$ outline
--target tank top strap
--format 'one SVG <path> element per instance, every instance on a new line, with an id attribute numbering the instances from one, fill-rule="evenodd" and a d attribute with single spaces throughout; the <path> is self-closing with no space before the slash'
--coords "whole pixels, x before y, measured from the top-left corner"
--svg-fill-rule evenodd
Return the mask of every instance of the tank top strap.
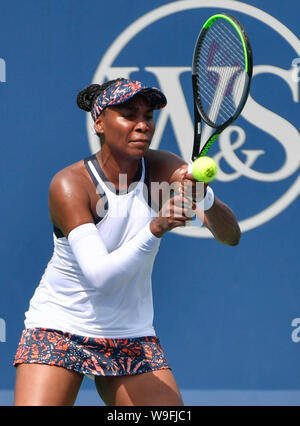
<path id="1" fill-rule="evenodd" d="M 144 197 L 149 207 L 151 207 L 151 190 L 150 173 L 150 169 L 149 162 L 147 158 L 144 158 L 144 171 L 145 169 L 144 176 L 144 186 L 145 190 Z"/>
<path id="2" fill-rule="evenodd" d="M 128 193 L 128 190 L 120 190 L 113 185 L 107 178 L 102 169 L 96 157 L 96 153 L 84 160 L 86 167 L 92 179 L 100 194 L 106 194 L 108 198 L 112 194 L 117 195 L 123 195 Z M 136 186 L 140 183 L 145 183 L 146 173 L 145 161 L 146 160 L 142 159 L 139 164 L 136 175 L 134 176 L 132 185 L 130 185 L 130 191 L 134 190 Z"/>
<path id="3" fill-rule="evenodd" d="M 92 170 L 92 165 L 101 177 L 102 172 L 103 173 L 97 160 L 96 155 L 97 154 L 94 154 L 84 159 L 84 163 L 87 170 L 92 180 L 96 187 L 97 188 L 100 183 L 97 179 L 96 175 L 95 174 Z"/>

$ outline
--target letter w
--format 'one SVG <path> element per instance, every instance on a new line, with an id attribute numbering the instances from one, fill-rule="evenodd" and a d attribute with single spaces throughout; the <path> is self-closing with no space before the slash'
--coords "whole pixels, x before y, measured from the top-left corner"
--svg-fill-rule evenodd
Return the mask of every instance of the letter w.
<path id="1" fill-rule="evenodd" d="M 161 89 L 167 97 L 168 103 L 166 107 L 161 111 L 156 126 L 156 130 L 151 145 L 154 148 L 158 148 L 165 130 L 169 118 L 170 119 L 175 135 L 176 139 L 178 143 L 181 156 L 187 161 L 190 160 L 192 151 L 193 141 L 193 125 L 185 97 L 181 86 L 180 79 L 181 74 L 185 72 L 191 73 L 191 67 L 146 67 L 145 70 L 154 74 L 157 78 Z"/>

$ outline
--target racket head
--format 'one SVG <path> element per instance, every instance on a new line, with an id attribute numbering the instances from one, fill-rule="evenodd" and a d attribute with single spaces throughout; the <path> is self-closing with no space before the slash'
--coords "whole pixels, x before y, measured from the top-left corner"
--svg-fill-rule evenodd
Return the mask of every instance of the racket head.
<path id="1" fill-rule="evenodd" d="M 239 21 L 234 17 L 226 13 L 220 13 L 212 16 L 206 21 L 201 30 L 195 44 L 192 65 L 192 73 L 195 122 L 195 142 L 199 145 L 200 156 L 205 147 L 205 143 L 200 149 L 200 141 L 196 142 L 200 135 L 196 136 L 196 121 L 201 119 L 211 127 L 215 129 L 214 138 L 239 116 L 246 102 L 250 89 L 253 67 L 252 51 L 249 39 L 245 30 Z M 194 158 L 197 149 L 192 150 Z M 207 142 L 211 142 L 211 137 Z"/>

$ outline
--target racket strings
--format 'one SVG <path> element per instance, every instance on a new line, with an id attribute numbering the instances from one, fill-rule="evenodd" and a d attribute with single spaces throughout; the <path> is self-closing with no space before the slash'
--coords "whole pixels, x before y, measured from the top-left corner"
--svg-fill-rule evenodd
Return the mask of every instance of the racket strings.
<path id="1" fill-rule="evenodd" d="M 227 119 L 227 115 L 232 113 L 232 109 L 233 105 L 231 100 L 229 96 L 226 96 L 229 89 L 225 87 L 218 87 L 218 91 L 214 87 L 212 91 L 210 86 L 204 89 L 206 96 L 206 101 L 210 106 L 214 99 L 213 107 L 209 112 L 211 116 L 210 119 L 215 122 L 218 112 L 219 108 L 221 117 L 225 120 Z M 218 76 L 217 80 L 220 79 L 220 82 L 230 85 L 230 79 L 232 83 L 233 76 L 241 69 L 235 65 L 234 67 L 225 67 L 221 75 Z M 200 85 L 205 88 L 206 83 L 205 74 L 208 71 L 204 68 L 200 75 L 201 76 L 199 80 Z M 220 109 L 221 99 L 224 98 L 224 104 L 222 105 L 222 109 Z M 218 66 L 223 65 L 220 60 L 216 62 Z M 224 109 L 227 113 L 226 115 L 222 114 Z M 235 93 L 237 89 L 237 82 L 235 85 Z M 217 97 L 215 97 L 215 93 L 218 93 Z M 216 54 L 216 58 L 220 55 Z M 235 79 L 237 79 L 237 75 L 235 75 Z M 216 86 L 217 82 L 216 81 L 215 86 Z"/>
<path id="2" fill-rule="evenodd" d="M 234 107 L 231 97 L 226 95 L 230 94 L 230 89 L 225 85 L 233 86 L 234 79 L 237 80 L 237 74 L 240 68 L 235 65 L 231 67 L 225 67 L 221 72 L 220 66 L 224 65 L 223 64 L 222 58 L 218 58 L 219 54 L 217 52 L 216 57 L 217 61 L 215 62 L 219 69 L 219 74 L 216 79 L 218 81 L 224 85 L 218 86 L 218 90 L 215 88 L 208 87 L 205 91 L 206 97 L 206 102 L 211 106 L 209 113 L 211 121 L 216 121 L 219 111 L 220 117 L 224 122 L 228 118 L 227 116 L 232 114 Z M 239 89 L 238 88 L 237 81 L 235 81 L 233 97 L 235 97 Z M 205 87 L 206 81 L 205 76 L 204 78 L 200 78 L 199 82 L 202 87 Z M 210 71 L 204 69 L 200 75 L 205 75 L 205 71 Z M 222 108 L 220 108 L 222 101 L 223 98 L 223 103 Z M 212 85 L 216 86 L 217 82 Z M 212 80 L 211 83 L 214 83 Z"/>
<path id="3" fill-rule="evenodd" d="M 222 22 L 218 22 L 218 28 L 215 28 L 215 36 L 220 37 L 218 36 L 222 35 L 225 42 L 224 46 L 230 50 L 230 55 L 233 57 L 240 63 L 244 66 L 244 52 L 242 44 L 240 39 L 236 32 L 232 30 L 232 28 L 227 26 Z"/>
<path id="4" fill-rule="evenodd" d="M 240 39 L 237 33 L 230 28 L 230 34 L 231 38 L 229 37 L 229 33 L 228 28 L 220 19 L 218 23 L 219 27 L 218 29 L 222 35 L 226 43 L 226 47 L 229 46 L 231 56 L 233 57 L 234 61 L 239 68 L 239 76 L 237 77 L 236 84 L 234 84 L 235 93 L 233 93 L 233 100 L 237 92 L 239 92 L 239 88 L 242 80 L 243 80 L 242 75 L 245 65 L 245 59 L 243 47 Z"/>
<path id="5" fill-rule="evenodd" d="M 201 46 L 196 50 L 195 61 L 197 71 L 198 98 L 201 103 L 205 113 L 211 122 L 218 126 L 226 122 L 236 111 L 243 96 L 243 90 L 245 78 L 245 58 L 243 46 L 239 36 L 231 24 L 226 25 L 222 19 L 218 19 L 207 32 L 204 38 L 201 42 Z"/>
<path id="6" fill-rule="evenodd" d="M 234 60 L 236 60 L 236 63 L 244 67 L 244 63 L 245 59 L 244 56 L 244 52 L 241 43 L 238 39 L 236 45 L 226 40 L 230 40 L 227 34 L 220 28 L 220 33 L 215 35 L 216 31 L 212 32 L 212 31 L 208 32 L 206 38 L 205 42 L 202 46 L 203 52 L 209 55 L 209 50 L 212 43 L 220 44 L 220 42 L 223 41 L 222 48 L 223 52 L 230 51 L 230 57 Z M 216 57 L 219 61 L 224 63 L 224 65 L 226 64 L 224 58 L 220 55 L 222 54 L 221 49 L 215 51 Z M 223 36 L 223 40 L 220 39 L 220 34 Z M 242 47 L 239 49 L 236 47 Z M 231 62 L 235 62 L 232 59 Z M 238 44 L 239 41 L 239 46 Z"/>

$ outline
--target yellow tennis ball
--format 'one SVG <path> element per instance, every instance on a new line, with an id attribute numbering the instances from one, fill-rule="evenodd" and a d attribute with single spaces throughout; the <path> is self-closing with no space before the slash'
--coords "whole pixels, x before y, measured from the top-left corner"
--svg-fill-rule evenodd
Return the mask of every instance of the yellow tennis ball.
<path id="1" fill-rule="evenodd" d="M 202 157 L 200 157 L 195 160 L 192 165 L 192 173 L 194 178 L 198 181 L 207 183 L 214 179 L 217 173 L 217 165 L 215 161 L 211 158 L 206 156 Z"/>

